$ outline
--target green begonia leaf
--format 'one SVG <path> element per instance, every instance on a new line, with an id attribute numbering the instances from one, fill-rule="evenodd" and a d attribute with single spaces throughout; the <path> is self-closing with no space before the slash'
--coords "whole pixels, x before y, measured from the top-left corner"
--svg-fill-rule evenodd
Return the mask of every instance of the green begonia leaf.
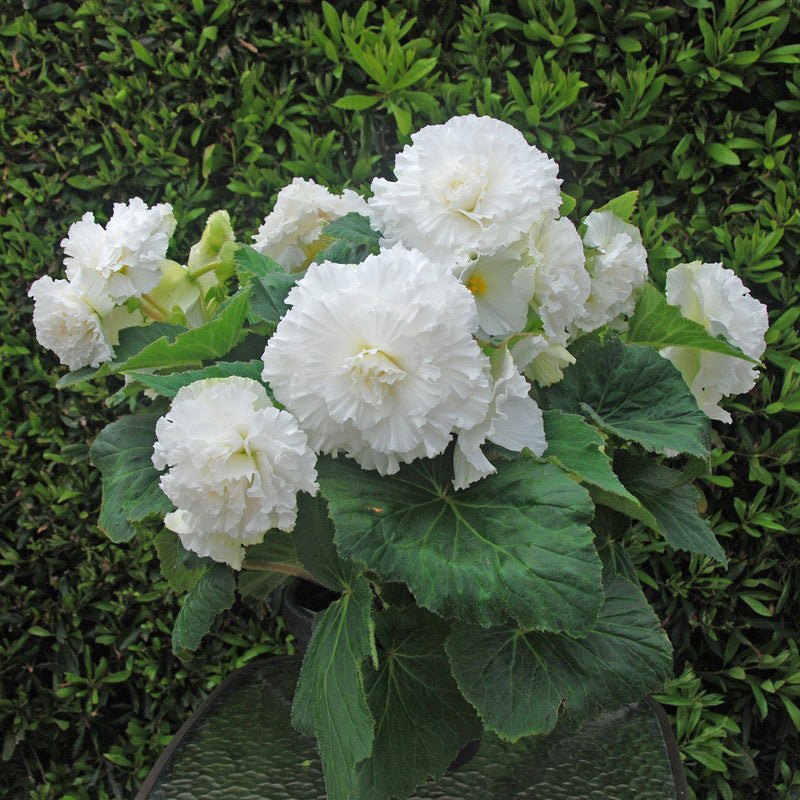
<path id="1" fill-rule="evenodd" d="M 237 276 L 240 282 L 247 277 L 264 277 L 272 273 L 287 274 L 285 268 L 271 258 L 261 253 L 249 246 L 240 246 L 234 255 L 234 261 L 236 268 Z"/>
<path id="2" fill-rule="evenodd" d="M 638 504 L 636 498 L 622 485 L 612 469 L 611 460 L 604 452 L 605 439 L 597 429 L 585 421 L 583 417 L 558 411 L 543 411 L 545 433 L 548 446 L 543 456 L 578 477 L 582 483 L 587 483 L 601 488 L 608 492 L 627 498 L 630 502 Z"/>
<path id="3" fill-rule="evenodd" d="M 157 415 L 139 414 L 123 417 L 107 425 L 96 438 L 90 450 L 90 461 L 102 472 L 102 501 L 98 525 L 114 542 L 130 541 L 136 531 L 134 523 L 161 518 L 174 508 L 159 486 L 159 474 L 151 464 Z"/>
<path id="4" fill-rule="evenodd" d="M 215 564 L 204 572 L 186 596 L 184 603 L 176 619 L 172 639 L 173 651 L 180 656 L 197 649 L 202 639 L 210 630 L 212 625 L 219 614 L 232 606 L 235 598 L 235 580 L 231 568 L 223 564 Z"/>
<path id="5" fill-rule="evenodd" d="M 677 369 L 651 348 L 625 344 L 615 337 L 602 344 L 592 343 L 583 348 L 578 362 L 565 369 L 563 380 L 548 389 L 547 396 L 553 408 L 572 413 L 581 413 L 603 430 L 657 452 L 676 451 L 703 457 L 708 453 L 709 420 L 699 409 L 695 400 Z"/>
<path id="6" fill-rule="evenodd" d="M 353 212 L 329 223 L 322 232 L 328 236 L 355 244 L 364 244 L 377 251 L 380 242 L 381 234 L 371 228 L 369 219 L 357 213 Z"/>
<path id="7" fill-rule="evenodd" d="M 235 255 L 237 274 L 241 285 L 249 290 L 250 298 L 250 308 L 248 316 L 251 323 L 266 322 L 276 325 L 288 310 L 285 300 L 290 290 L 299 276 L 288 273 L 285 269 L 270 258 L 261 254 L 249 247 L 242 247 Z"/>
<path id="8" fill-rule="evenodd" d="M 159 394 L 173 399 L 181 388 L 196 381 L 211 378 L 222 378 L 234 376 L 247 377 L 260 382 L 263 364 L 259 359 L 245 362 L 227 362 L 221 361 L 216 364 L 200 370 L 189 370 L 163 375 L 137 372 L 131 373 L 130 377 Z"/>
<path id="9" fill-rule="evenodd" d="M 172 368 L 196 365 L 206 360 L 219 358 L 231 350 L 239 340 L 243 332 L 243 326 L 249 303 L 248 292 L 240 292 L 221 310 L 216 317 L 200 327 L 175 334 L 165 335 L 147 345 L 137 354 L 120 363 L 114 363 L 111 368 L 111 372 L 127 372 L 150 369 Z"/>
<path id="10" fill-rule="evenodd" d="M 586 491 L 556 466 L 524 458 L 502 463 L 497 473 L 457 493 L 452 486 L 452 454 L 406 465 L 395 475 L 383 478 L 376 472 L 363 470 L 351 459 L 319 459 L 320 490 L 328 500 L 339 552 L 363 563 L 387 579 L 405 582 L 420 605 L 444 616 L 484 625 L 500 624 L 512 618 L 527 628 L 570 632 L 577 635 L 590 631 L 602 599 L 599 561 L 588 524 L 594 511 Z"/>
<path id="11" fill-rule="evenodd" d="M 356 578 L 342 596 L 317 617 L 298 681 L 292 711 L 293 722 L 302 733 L 316 735 L 329 800 L 346 800 L 352 796 L 357 784 L 356 765 L 371 754 L 374 735 L 374 723 L 367 701 L 361 670 L 362 661 L 371 653 L 371 595 L 368 583 L 362 578 Z"/>
<path id="12" fill-rule="evenodd" d="M 266 533 L 261 543 L 248 546 L 245 551 L 245 555 L 237 583 L 241 595 L 267 600 L 274 590 L 285 583 L 294 576 L 309 578 L 312 577 L 306 573 L 298 556 L 290 533 L 274 529 Z"/>
<path id="13" fill-rule="evenodd" d="M 671 646 L 640 590 L 624 578 L 614 577 L 607 582 L 605 601 L 595 628 L 584 639 L 527 631 L 510 625 L 488 629 L 468 625 L 455 627 L 446 645 L 456 679 L 464 695 L 477 709 L 486 727 L 513 741 L 523 736 L 549 732 L 562 717 L 567 724 L 576 725 L 604 710 L 615 709 L 624 703 L 637 700 L 647 693 L 661 689 L 672 671 Z"/>
<path id="14" fill-rule="evenodd" d="M 170 530 L 165 528 L 155 537 L 154 541 L 159 557 L 161 574 L 178 594 L 182 594 L 191 589 L 199 580 L 206 568 L 203 564 L 198 570 L 185 565 L 183 556 L 183 547 L 177 534 Z"/>
<path id="15" fill-rule="evenodd" d="M 327 503 L 320 497 L 312 497 L 306 493 L 301 493 L 298 497 L 298 511 L 296 523 L 292 533 L 295 550 L 300 561 L 316 580 L 333 591 L 344 592 L 360 575 L 363 567 L 341 557 L 334 544 L 334 526 L 329 516 Z"/>
<path id="16" fill-rule="evenodd" d="M 248 597 L 263 601 L 268 601 L 274 592 L 291 581 L 293 576 L 285 573 L 273 571 L 241 571 L 237 577 L 237 590 L 242 597 Z"/>
<path id="17" fill-rule="evenodd" d="M 614 198 L 597 210 L 600 211 L 610 211 L 625 222 L 629 222 L 634 212 L 638 198 L 639 190 L 634 190 Z"/>
<path id="18" fill-rule="evenodd" d="M 615 460 L 615 466 L 622 481 L 657 522 L 655 528 L 672 548 L 708 555 L 726 566 L 727 559 L 708 522 L 700 516 L 697 506 L 697 492 L 692 486 L 684 483 L 682 473 L 646 459 L 621 452 Z"/>
<path id="19" fill-rule="evenodd" d="M 653 284 L 646 284 L 643 289 L 633 314 L 629 321 L 625 340 L 631 343 L 650 346 L 659 349 L 670 346 L 696 348 L 728 355 L 757 363 L 722 338 L 717 338 L 711 335 L 699 324 L 682 316 L 679 308 L 668 303 L 664 295 Z"/>
<path id="20" fill-rule="evenodd" d="M 481 727 L 474 710 L 461 694 L 453 678 L 444 648 L 444 641 L 450 629 L 442 620 L 418 608 L 401 611 L 393 609 L 376 614 L 376 637 L 380 646 L 378 670 L 366 670 L 365 681 L 369 704 L 376 722 L 373 755 L 359 767 L 359 797 L 365 800 L 382 800 L 392 797 L 406 797 L 423 781 L 440 778 L 464 744 L 480 736 Z"/>

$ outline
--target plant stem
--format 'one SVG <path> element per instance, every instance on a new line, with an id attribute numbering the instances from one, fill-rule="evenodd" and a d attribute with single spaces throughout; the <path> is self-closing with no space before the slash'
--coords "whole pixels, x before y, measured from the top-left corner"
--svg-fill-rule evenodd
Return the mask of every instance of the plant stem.
<path id="1" fill-rule="evenodd" d="M 291 575 L 305 579 L 316 584 L 321 585 L 317 579 L 303 568 L 297 565 L 282 562 L 278 562 L 246 559 L 242 564 L 242 568 L 257 571 L 271 571 Z"/>
<path id="2" fill-rule="evenodd" d="M 144 293 L 141 298 L 143 302 L 141 308 L 142 312 L 154 320 L 160 322 L 165 322 L 168 316 L 168 312 L 149 295 Z"/>
<path id="3" fill-rule="evenodd" d="M 188 273 L 189 277 L 194 281 L 201 276 L 207 273 L 215 270 L 220 264 L 219 260 L 217 260 L 195 270 L 189 270 Z"/>

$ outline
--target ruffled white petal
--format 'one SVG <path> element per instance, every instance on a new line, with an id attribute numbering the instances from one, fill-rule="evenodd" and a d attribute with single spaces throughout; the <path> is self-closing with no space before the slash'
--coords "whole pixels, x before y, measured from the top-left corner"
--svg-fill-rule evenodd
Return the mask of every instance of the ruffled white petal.
<path id="1" fill-rule="evenodd" d="M 41 345 L 55 352 L 61 362 L 73 370 L 86 366 L 96 367 L 113 357 L 112 345 L 103 327 L 102 314 L 111 310 L 102 291 L 96 296 L 91 281 L 78 281 L 54 280 L 48 276 L 42 276 L 31 286 L 28 295 L 34 299 L 33 319 L 37 339 Z"/>
<path id="2" fill-rule="evenodd" d="M 353 212 L 367 216 L 368 211 L 366 201 L 354 191 L 346 190 L 340 195 L 334 195 L 327 188 L 307 179 L 295 178 L 292 183 L 280 190 L 273 211 L 265 218 L 253 240 L 254 249 L 271 258 L 289 271 L 301 270 L 310 262 L 319 248 L 323 229 L 329 222 Z"/>
<path id="3" fill-rule="evenodd" d="M 711 335 L 720 336 L 752 358 L 759 359 L 766 348 L 765 337 L 768 326 L 767 308 L 754 298 L 735 273 L 718 263 L 708 264 L 694 262 L 677 266 L 668 271 L 666 285 L 668 303 L 679 306 L 683 316 L 704 326 Z M 741 359 L 698 349 L 669 347 L 662 350 L 661 354 L 673 362 L 680 371 L 698 402 L 699 407 L 711 418 L 727 422 L 731 421 L 730 414 L 718 405 L 724 396 L 745 392 L 753 387 L 756 377 L 755 365 Z"/>
<path id="4" fill-rule="evenodd" d="M 72 281 L 95 273 L 103 279 L 106 294 L 113 303 L 119 304 L 132 297 L 138 297 L 154 288 L 160 280 L 161 268 L 176 222 L 170 205 L 162 203 L 149 209 L 140 198 L 133 198 L 126 203 L 115 204 L 112 216 L 105 229 L 95 222 L 92 214 L 88 213 L 70 227 L 68 235 L 60 244 L 64 250 L 67 278 Z"/>
<path id="5" fill-rule="evenodd" d="M 520 331 L 525 327 L 529 304 L 533 296 L 535 276 L 530 272 L 522 269 L 519 254 L 509 249 L 503 249 L 496 254 L 479 258 L 468 265 L 461 273 L 460 279 L 474 296 L 481 332 L 485 337 L 509 335 Z"/>
<path id="6" fill-rule="evenodd" d="M 594 252 L 587 259 L 587 269 L 591 276 L 591 289 L 582 314 L 574 323 L 574 328 L 585 331 L 591 331 L 632 312 L 635 304 L 637 290 L 645 283 L 648 274 L 647 255 L 638 229 L 620 218 L 610 211 L 595 211 L 585 219 L 586 231 L 583 242 Z"/>
<path id="7" fill-rule="evenodd" d="M 425 127 L 412 136 L 412 142 L 395 158 L 395 182 L 376 178 L 372 183 L 373 196 L 368 202 L 372 224 L 383 233 L 389 243 L 402 243 L 407 247 L 419 249 L 433 260 L 448 264 L 465 264 L 477 255 L 487 255 L 515 242 L 541 216 L 555 216 L 561 201 L 557 164 L 536 148 L 528 145 L 521 133 L 506 123 L 487 117 L 468 116 L 452 117 L 446 124 Z"/>
<path id="8" fill-rule="evenodd" d="M 454 488 L 461 489 L 482 478 L 494 473 L 496 469 L 482 452 L 481 447 L 488 441 L 518 453 L 527 448 L 539 457 L 547 448 L 542 413 L 535 401 L 529 395 L 530 385 L 519 373 L 512 357 L 506 350 L 498 351 L 492 370 L 493 382 L 491 403 L 484 418 L 471 428 L 459 430 L 454 457 Z"/>
<path id="9" fill-rule="evenodd" d="M 471 426 L 484 417 L 491 396 L 488 361 L 473 339 L 478 317 L 470 294 L 447 269 L 429 262 L 422 254 L 398 246 L 366 259 L 361 265 L 314 264 L 290 292 L 286 302 L 291 306 L 265 349 L 263 378 L 271 385 L 277 399 L 296 415 L 316 452 L 338 453 L 341 449 L 363 466 L 388 474 L 418 457 L 432 457 L 445 450 L 455 428 Z"/>
<path id="10" fill-rule="evenodd" d="M 198 381 L 182 388 L 173 400 L 170 411 L 156 423 L 156 440 L 152 460 L 157 470 L 169 469 L 160 479 L 160 487 L 178 509 L 165 517 L 165 525 L 179 534 L 186 548 L 239 569 L 244 552 L 242 546 L 262 541 L 265 532 L 273 527 L 288 531 L 294 527 L 297 510 L 296 494 L 300 491 L 317 492 L 315 456 L 293 416 L 272 406 L 263 386 L 256 381 L 240 377 Z"/>

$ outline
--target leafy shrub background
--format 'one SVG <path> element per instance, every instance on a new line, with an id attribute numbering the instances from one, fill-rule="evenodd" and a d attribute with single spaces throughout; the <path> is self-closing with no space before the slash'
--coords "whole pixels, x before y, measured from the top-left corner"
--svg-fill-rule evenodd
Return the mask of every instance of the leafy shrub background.
<path id="1" fill-rule="evenodd" d="M 282 186 L 298 175 L 363 190 L 375 174 L 388 175 L 394 155 L 415 129 L 458 113 L 484 113 L 505 119 L 560 162 L 565 191 L 578 200 L 578 212 L 628 189 L 641 189 L 638 215 L 655 281 L 680 260 L 725 261 L 771 309 L 766 369 L 755 391 L 733 403 L 734 424 L 718 427 L 713 473 L 698 484 L 730 562 L 726 571 L 705 559 L 672 552 L 639 531 L 631 534 L 641 576 L 675 646 L 677 676 L 660 698 L 671 713 L 694 794 L 701 799 L 800 797 L 800 650 L 797 637 L 800 583 L 798 448 L 800 399 L 798 149 L 800 105 L 800 4 L 795 0 L 688 0 L 661 6 L 640 0 L 520 0 L 516 2 L 389 2 L 385 4 L 147 0 L 131 5 L 118 0 L 5 3 L 0 11 L 0 104 L 1 370 L 4 495 L 0 541 L 0 730 L 4 792 L 14 798 L 130 797 L 180 723 L 228 671 L 254 657 L 288 648 L 282 630 L 265 622 L 261 609 L 237 606 L 188 665 L 170 655 L 169 634 L 177 608 L 148 541 L 112 546 L 97 529 L 98 476 L 87 464 L 88 443 L 112 414 L 97 399 L 54 390 L 58 364 L 33 341 L 28 285 L 41 274 L 62 275 L 60 239 L 86 209 L 105 221 L 113 203 L 134 196 L 173 203 L 180 226 L 171 254 L 184 258 L 210 212 L 227 207 L 243 240 L 254 232 Z"/>

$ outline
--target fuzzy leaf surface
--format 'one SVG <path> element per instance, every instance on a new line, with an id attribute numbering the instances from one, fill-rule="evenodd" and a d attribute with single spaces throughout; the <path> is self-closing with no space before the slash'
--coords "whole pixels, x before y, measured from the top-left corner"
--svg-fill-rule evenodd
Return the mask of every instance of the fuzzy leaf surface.
<path id="1" fill-rule="evenodd" d="M 187 651 L 195 651 L 202 639 L 208 632 L 219 614 L 232 606 L 235 598 L 235 581 L 232 570 L 225 564 L 213 564 L 200 578 L 188 593 L 177 617 L 173 631 L 172 643 L 174 652 L 179 655 Z"/>
<path id="2" fill-rule="evenodd" d="M 649 450 L 661 453 L 669 450 L 705 457 L 709 449 L 709 420 L 699 409 L 695 400 L 677 369 L 650 347 L 625 344 L 616 337 L 602 344 L 592 343 L 583 348 L 578 362 L 565 369 L 563 380 L 548 389 L 547 395 L 552 407 L 566 412 L 582 414 L 598 427 L 623 439 L 635 442 Z"/>
<path id="3" fill-rule="evenodd" d="M 461 694 L 453 678 L 444 648 L 444 641 L 450 629 L 442 620 L 418 608 L 404 610 L 390 609 L 376 614 L 376 637 L 380 645 L 378 670 L 367 670 L 365 677 L 368 700 L 376 725 L 373 755 L 359 767 L 359 797 L 369 800 L 410 795 L 416 786 L 430 778 L 440 779 L 462 745 L 480 736 L 481 728 L 474 710 Z"/>
<path id="4" fill-rule="evenodd" d="M 90 461 L 102 472 L 102 500 L 98 523 L 99 527 L 115 542 L 129 541 L 137 530 L 133 523 L 161 517 L 174 508 L 159 486 L 159 474 L 153 466 L 151 461 L 155 436 L 155 426 L 158 416 L 153 414 L 136 414 L 122 417 L 106 426 L 96 438 L 90 450 Z"/>
<path id="5" fill-rule="evenodd" d="M 672 672 L 671 647 L 655 615 L 639 589 L 624 578 L 612 577 L 607 584 L 605 601 L 595 628 L 584 639 L 576 639 L 563 635 L 530 632 L 511 625 L 486 629 L 474 626 L 456 626 L 445 644 L 455 677 L 464 695 L 477 709 L 485 726 L 512 742 L 523 736 L 550 732 L 561 718 L 575 726 L 606 709 L 614 709 L 623 703 L 638 700 L 647 693 L 661 689 Z"/>
<path id="6" fill-rule="evenodd" d="M 452 457 L 447 455 L 406 465 L 395 475 L 383 478 L 375 471 L 364 471 L 351 459 L 319 459 L 320 490 L 327 499 L 335 526 L 337 549 L 388 579 L 405 582 L 420 605 L 439 614 L 485 626 L 516 619 L 525 628 L 571 632 L 577 636 L 590 631 L 602 600 L 599 558 L 594 548 L 589 524 L 594 510 L 587 492 L 556 466 L 523 458 L 502 464 L 498 472 L 457 493 L 452 486 Z"/>

